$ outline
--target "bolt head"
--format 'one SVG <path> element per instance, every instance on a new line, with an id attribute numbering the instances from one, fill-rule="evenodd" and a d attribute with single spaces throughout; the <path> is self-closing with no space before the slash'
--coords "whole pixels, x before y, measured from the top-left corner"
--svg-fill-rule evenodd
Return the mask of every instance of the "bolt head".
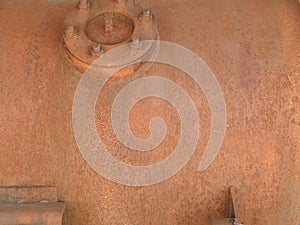
<path id="1" fill-rule="evenodd" d="M 101 45 L 97 44 L 93 46 L 91 50 L 91 55 L 94 57 L 99 57 L 104 51 L 103 47 Z"/>
<path id="2" fill-rule="evenodd" d="M 72 37 L 74 37 L 76 33 L 76 29 L 77 29 L 75 25 L 69 25 L 65 30 L 65 36 L 69 38 Z"/>
<path id="3" fill-rule="evenodd" d="M 146 18 L 152 18 L 153 16 L 153 14 L 151 10 L 149 9 L 145 9 L 143 12 L 143 16 Z"/>
<path id="4" fill-rule="evenodd" d="M 88 9 L 90 7 L 90 3 L 89 0 L 79 0 L 78 7 L 80 9 Z"/>
<path id="5" fill-rule="evenodd" d="M 141 42 L 140 41 L 139 37 L 133 37 L 132 40 L 132 44 L 137 45 Z"/>
<path id="6" fill-rule="evenodd" d="M 141 46 L 141 42 L 139 37 L 133 37 L 131 43 L 131 48 L 136 50 L 140 48 Z"/>

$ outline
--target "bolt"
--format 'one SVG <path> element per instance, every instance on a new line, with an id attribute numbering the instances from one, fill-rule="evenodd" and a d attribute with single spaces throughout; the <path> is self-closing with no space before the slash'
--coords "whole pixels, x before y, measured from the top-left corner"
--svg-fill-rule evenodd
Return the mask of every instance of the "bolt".
<path id="1" fill-rule="evenodd" d="M 141 45 L 140 40 L 138 37 L 134 37 L 133 39 L 132 37 L 131 45 L 132 49 L 136 49 L 136 50 L 140 48 Z"/>
<path id="2" fill-rule="evenodd" d="M 76 30 L 76 26 L 74 25 L 70 25 L 66 28 L 65 32 L 65 36 L 69 38 L 72 37 L 76 36 L 75 35 Z"/>
<path id="3" fill-rule="evenodd" d="M 152 18 L 153 14 L 151 10 L 149 9 L 145 9 L 143 12 L 144 17 L 148 18 Z"/>
<path id="4" fill-rule="evenodd" d="M 140 39 L 138 37 L 134 37 L 133 39 L 132 37 L 132 44 L 134 45 L 138 45 L 140 43 Z"/>
<path id="5" fill-rule="evenodd" d="M 91 52 L 92 56 L 97 57 L 99 57 L 104 51 L 102 46 L 98 44 L 97 44 L 93 46 L 91 50 Z"/>
<path id="6" fill-rule="evenodd" d="M 105 31 L 108 32 L 112 32 L 113 28 L 113 19 L 111 15 L 105 15 Z"/>
<path id="7" fill-rule="evenodd" d="M 89 8 L 90 5 L 89 0 L 80 0 L 78 4 L 78 8 L 81 9 L 85 9 Z"/>

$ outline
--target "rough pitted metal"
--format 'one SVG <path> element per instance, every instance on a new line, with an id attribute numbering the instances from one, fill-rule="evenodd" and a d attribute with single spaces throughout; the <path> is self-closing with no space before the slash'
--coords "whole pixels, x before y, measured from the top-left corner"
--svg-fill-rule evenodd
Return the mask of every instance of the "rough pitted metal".
<path id="1" fill-rule="evenodd" d="M 64 62 L 59 49 L 64 18 L 74 7 L 74 1 L 55 4 L 40 0 L 25 1 L 13 0 L 2 0 L 0 4 L 1 55 L 0 64 L 1 103 L 0 112 L 0 182 L 1 186 L 56 185 L 59 191 L 59 199 L 67 203 L 64 224 L 80 225 L 119 224 L 211 224 L 212 220 L 225 217 L 227 187 L 233 185 L 239 189 L 237 200 L 240 221 L 248 225 L 282 225 L 299 223 L 299 181 L 300 158 L 299 149 L 299 51 L 300 23 L 299 5 L 297 1 L 274 0 L 231 0 L 227 1 L 213 0 L 176 0 L 160 1 L 140 0 L 144 4 L 150 6 L 155 13 L 161 39 L 178 43 L 192 50 L 201 56 L 215 73 L 224 93 L 227 105 L 228 119 L 227 133 L 220 153 L 210 168 L 199 174 L 197 168 L 206 144 L 209 131 L 209 110 L 204 97 L 193 82 L 187 80 L 181 72 L 167 66 L 153 64 L 149 73 L 164 74 L 182 84 L 195 100 L 203 124 L 197 153 L 186 167 L 175 176 L 163 183 L 147 187 L 127 187 L 110 182 L 93 171 L 84 160 L 77 148 L 72 131 L 72 104 L 75 90 L 79 80 Z M 136 157 L 120 146 L 114 154 L 122 160 L 141 164 L 154 162 L 167 156 L 179 133 L 176 124 L 176 111 L 163 101 L 151 99 L 140 104 L 131 112 L 141 120 L 133 124 L 133 130 L 142 137 L 148 137 L 148 119 L 161 114 L 170 127 L 167 139 L 156 153 Z M 111 82 L 99 103 L 102 108 L 97 117 L 108 118 L 109 104 L 116 93 L 127 80 L 120 82 Z M 109 131 L 109 121 L 98 121 L 99 126 Z M 115 140 L 108 132 L 104 139 Z"/>

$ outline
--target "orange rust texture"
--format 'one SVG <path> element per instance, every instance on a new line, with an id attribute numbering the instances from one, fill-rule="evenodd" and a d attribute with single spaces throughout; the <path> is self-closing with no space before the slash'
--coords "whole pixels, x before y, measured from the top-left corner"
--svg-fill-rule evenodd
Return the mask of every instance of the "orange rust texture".
<path id="1" fill-rule="evenodd" d="M 194 51 L 202 57 L 214 72 L 223 90 L 227 105 L 228 117 L 228 128 L 221 151 L 209 169 L 201 173 L 196 170 L 208 138 L 210 117 L 207 102 L 196 86 L 179 71 L 164 65 L 153 65 L 149 72 L 168 77 L 182 85 L 196 101 L 202 125 L 201 135 L 195 155 L 183 170 L 170 179 L 160 184 L 147 187 L 126 187 L 106 180 L 91 169 L 81 156 L 73 137 L 71 112 L 74 93 L 80 78 L 63 62 L 59 46 L 64 17 L 73 9 L 75 1 L 41 0 L 1 0 L 0 5 L 0 47 L 1 51 L 0 68 L 1 99 L 0 116 L 0 186 L 52 185 L 59 188 L 59 200 L 67 202 L 64 224 L 80 225 L 121 224 L 210 224 L 213 219 L 225 217 L 227 187 L 233 185 L 238 188 L 237 203 L 240 221 L 248 225 L 272 225 L 299 224 L 299 168 L 299 71 L 300 8 L 297 1 L 271 0 L 238 0 L 218 1 L 194 0 L 142 1 L 155 12 L 161 39 L 178 43 Z M 135 115 L 138 121 L 132 122 L 133 130 L 142 138 L 150 134 L 146 128 L 151 117 L 159 115 L 166 119 L 168 130 L 167 138 L 157 150 L 147 155 L 135 156 L 117 142 L 109 127 L 108 115 L 111 102 L 118 89 L 129 80 L 123 80 L 117 83 L 111 82 L 98 102 L 97 112 L 97 126 L 106 130 L 107 145 L 119 146 L 119 150 L 113 154 L 124 161 L 139 164 L 152 163 L 163 159 L 172 151 L 179 134 L 177 114 L 170 105 L 161 100 L 151 99 L 139 103 L 132 112 L 132 120 Z"/>
<path id="2" fill-rule="evenodd" d="M 29 203 L 50 202 L 56 202 L 58 201 L 57 196 L 57 188 L 55 187 L 1 187 L 0 190 L 0 203 Z"/>
<path id="3" fill-rule="evenodd" d="M 62 225 L 62 217 L 63 211 L 65 207 L 65 204 L 60 202 L 61 203 L 52 203 L 30 204 L 0 204 L 0 224 L 3 225 L 21 225 L 19 224 L 26 225 Z"/>

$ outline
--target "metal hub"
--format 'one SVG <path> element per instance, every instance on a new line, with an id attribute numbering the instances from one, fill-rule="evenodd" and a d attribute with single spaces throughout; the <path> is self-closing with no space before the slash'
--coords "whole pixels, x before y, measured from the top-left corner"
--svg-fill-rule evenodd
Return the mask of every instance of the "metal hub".
<path id="1" fill-rule="evenodd" d="M 80 0 L 76 8 L 65 18 L 63 36 L 63 47 L 65 55 L 68 61 L 78 69 L 83 72 L 100 56 L 106 52 L 126 43 L 132 43 L 132 46 L 138 46 L 138 42 L 142 40 L 156 40 L 158 37 L 157 26 L 152 11 L 139 5 L 133 0 L 102 0 L 100 1 Z M 132 63 L 132 56 L 127 63 L 122 58 L 122 62 L 109 62 L 109 65 L 101 65 L 104 67 L 121 66 Z M 153 46 L 148 46 L 143 49 L 139 49 L 145 57 L 150 52 Z M 141 52 L 137 55 L 141 56 Z"/>
<path id="2" fill-rule="evenodd" d="M 97 16 L 88 23 L 86 29 L 86 34 L 89 39 L 95 42 L 105 45 L 115 45 L 124 42 L 130 38 L 134 30 L 134 23 L 131 19 L 124 15 L 119 13 L 105 13 Z"/>

